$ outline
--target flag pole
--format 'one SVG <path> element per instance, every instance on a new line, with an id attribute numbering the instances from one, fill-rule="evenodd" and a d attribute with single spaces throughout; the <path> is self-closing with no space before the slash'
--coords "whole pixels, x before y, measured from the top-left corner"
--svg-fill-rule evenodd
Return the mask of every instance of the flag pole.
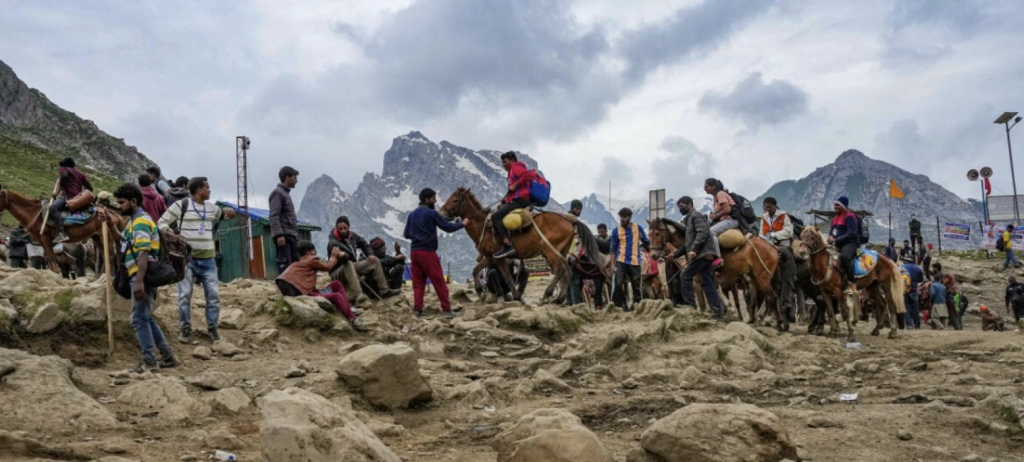
<path id="1" fill-rule="evenodd" d="M 892 237 L 892 189 L 893 181 L 894 180 L 890 179 L 890 192 L 889 197 L 888 224 L 888 237 L 891 241 Z M 887 244 L 888 246 L 888 239 Z"/>

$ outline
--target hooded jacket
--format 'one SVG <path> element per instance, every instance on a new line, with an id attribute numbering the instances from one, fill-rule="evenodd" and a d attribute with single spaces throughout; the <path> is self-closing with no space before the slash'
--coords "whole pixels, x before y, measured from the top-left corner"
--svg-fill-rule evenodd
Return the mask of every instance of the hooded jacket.
<path id="1" fill-rule="evenodd" d="M 346 256 L 338 258 L 336 267 L 346 263 L 358 261 L 356 250 L 362 251 L 365 256 L 373 255 L 372 250 L 367 242 L 361 236 L 350 230 L 348 239 L 341 239 L 336 228 L 330 232 L 327 248 L 328 255 L 330 255 L 335 247 L 339 248 Z"/>

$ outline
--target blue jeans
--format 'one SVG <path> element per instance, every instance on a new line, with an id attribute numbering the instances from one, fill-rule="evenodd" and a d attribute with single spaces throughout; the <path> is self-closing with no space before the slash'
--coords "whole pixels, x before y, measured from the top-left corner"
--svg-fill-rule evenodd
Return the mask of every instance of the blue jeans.
<path id="1" fill-rule="evenodd" d="M 1006 255 L 1004 263 L 1004 268 L 1009 267 L 1012 263 L 1016 267 L 1022 266 L 1021 265 L 1016 258 L 1012 249 L 1007 249 L 1005 252 Z"/>
<path id="2" fill-rule="evenodd" d="M 220 302 L 219 295 L 219 285 L 216 262 L 214 258 L 206 259 L 192 259 L 186 268 L 184 279 L 177 284 L 178 295 L 179 323 L 182 332 L 191 332 L 190 314 L 192 309 L 190 305 L 196 278 L 202 284 L 205 296 L 206 305 L 205 312 L 208 330 L 213 331 L 217 330 L 219 323 Z"/>
<path id="3" fill-rule="evenodd" d="M 909 294 L 904 294 L 906 310 L 904 314 L 904 324 L 907 329 L 920 329 L 921 323 L 921 316 L 919 306 L 919 295 L 914 288 Z"/>
<path id="4" fill-rule="evenodd" d="M 143 361 L 148 365 L 155 365 L 157 361 L 154 354 L 154 347 L 159 351 L 163 359 L 168 359 L 174 356 L 173 352 L 170 348 L 162 331 L 152 315 L 153 305 L 157 292 L 155 288 L 146 288 L 146 298 L 140 302 L 132 298 L 132 308 L 130 316 L 130 322 L 136 333 L 142 351 Z M 134 287 L 136 278 L 132 277 L 130 283 Z"/>
<path id="5" fill-rule="evenodd" d="M 718 295 L 718 291 L 714 279 L 714 275 L 711 266 L 711 262 L 706 259 L 703 258 L 690 261 L 682 270 L 681 279 L 681 296 L 683 300 L 683 304 L 695 307 L 697 306 L 695 293 L 693 287 L 694 277 L 700 277 L 702 288 L 705 294 L 713 315 L 717 319 L 722 319 L 725 315 L 724 307 Z"/>

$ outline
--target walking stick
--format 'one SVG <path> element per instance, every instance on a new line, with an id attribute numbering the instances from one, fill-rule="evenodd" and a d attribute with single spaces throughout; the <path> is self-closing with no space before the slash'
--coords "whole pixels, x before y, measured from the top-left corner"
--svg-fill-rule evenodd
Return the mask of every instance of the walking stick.
<path id="1" fill-rule="evenodd" d="M 102 224 L 102 233 L 104 256 L 104 270 L 106 277 L 106 302 L 107 314 L 108 342 L 109 354 L 113 354 L 114 345 L 112 311 L 112 275 L 110 257 L 110 245 L 108 237 L 108 224 L 104 217 Z"/>
<path id="2" fill-rule="evenodd" d="M 50 202 L 46 208 L 44 215 L 44 219 L 41 225 L 40 232 L 40 236 L 44 233 L 50 212 L 50 208 L 49 205 L 52 205 L 52 202 L 55 198 L 59 190 L 60 182 L 60 178 L 58 178 L 56 182 L 52 193 L 50 197 Z"/>

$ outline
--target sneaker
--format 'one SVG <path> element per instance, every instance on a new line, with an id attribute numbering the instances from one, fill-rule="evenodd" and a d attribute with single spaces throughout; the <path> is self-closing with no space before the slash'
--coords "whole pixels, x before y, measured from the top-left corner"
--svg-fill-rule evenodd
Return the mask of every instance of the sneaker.
<path id="1" fill-rule="evenodd" d="M 494 253 L 493 257 L 499 259 L 506 258 L 515 254 L 516 252 L 515 248 L 511 244 L 505 243 L 500 249 Z"/>
<path id="2" fill-rule="evenodd" d="M 382 298 L 388 298 L 396 296 L 401 295 L 401 290 L 399 289 L 390 289 L 388 290 L 382 294 Z"/>
<path id="3" fill-rule="evenodd" d="M 364 313 L 364 310 L 359 308 L 353 307 L 351 309 L 353 315 L 358 316 Z"/>
<path id="4" fill-rule="evenodd" d="M 713 261 L 711 266 L 712 270 L 716 270 L 725 264 L 723 259 L 719 257 L 714 260 Z"/>
<path id="5" fill-rule="evenodd" d="M 173 368 L 181 364 L 174 355 L 167 358 L 162 359 L 158 366 L 162 369 L 167 368 Z"/>
<path id="6" fill-rule="evenodd" d="M 449 318 L 449 319 L 457 317 L 457 314 L 452 311 L 444 311 L 441 315 L 445 318 Z"/>
<path id="7" fill-rule="evenodd" d="M 62 243 L 67 241 L 70 239 L 69 238 L 65 232 L 61 231 L 54 238 L 52 242 L 54 244 Z"/>
<path id="8" fill-rule="evenodd" d="M 218 343 L 222 340 L 217 329 L 211 329 L 208 331 L 208 335 L 213 343 Z"/>
<path id="9" fill-rule="evenodd" d="M 142 374 L 148 371 L 155 371 L 159 370 L 159 364 L 155 363 L 151 364 L 148 364 L 143 361 L 139 363 L 136 367 L 128 370 L 131 373 Z"/>
<path id="10" fill-rule="evenodd" d="M 351 326 L 355 329 L 355 330 L 360 331 L 366 330 L 364 323 L 364 322 L 361 318 L 357 317 L 350 321 Z"/>
<path id="11" fill-rule="evenodd" d="M 423 311 L 421 310 L 414 310 L 414 316 L 417 318 L 422 318 L 423 316 Z"/>
<path id="12" fill-rule="evenodd" d="M 355 297 L 354 302 L 353 304 L 357 305 L 366 303 L 368 300 L 368 298 L 364 293 L 360 292 Z"/>
<path id="13" fill-rule="evenodd" d="M 179 335 L 178 337 L 178 341 L 183 344 L 191 344 L 192 340 L 191 339 L 191 332 L 187 330 L 182 330 Z"/>

